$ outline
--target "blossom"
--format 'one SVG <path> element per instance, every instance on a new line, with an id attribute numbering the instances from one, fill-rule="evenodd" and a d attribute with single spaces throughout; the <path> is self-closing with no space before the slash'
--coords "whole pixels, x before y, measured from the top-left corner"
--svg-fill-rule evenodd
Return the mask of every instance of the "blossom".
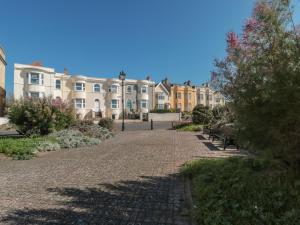
<path id="1" fill-rule="evenodd" d="M 227 42 L 229 47 L 231 48 L 235 48 L 239 47 L 240 43 L 238 36 L 235 32 L 229 32 L 227 35 Z"/>

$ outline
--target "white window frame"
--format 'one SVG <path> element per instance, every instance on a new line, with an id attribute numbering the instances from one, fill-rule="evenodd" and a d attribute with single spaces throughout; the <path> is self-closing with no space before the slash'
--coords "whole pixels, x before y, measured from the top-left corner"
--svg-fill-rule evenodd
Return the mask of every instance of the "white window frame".
<path id="1" fill-rule="evenodd" d="M 82 92 L 85 91 L 85 83 L 81 82 L 76 82 L 74 85 L 74 91 L 78 92 Z M 80 84 L 81 88 L 79 89 L 77 89 L 79 86 Z"/>
<path id="2" fill-rule="evenodd" d="M 93 92 L 100 93 L 101 91 L 101 85 L 97 83 L 93 85 Z M 95 88 L 97 86 L 99 86 L 99 91 L 96 91 Z"/>
<path id="3" fill-rule="evenodd" d="M 164 109 L 164 107 L 165 109 L 164 104 L 157 104 L 157 109 Z"/>
<path id="4" fill-rule="evenodd" d="M 165 96 L 162 94 L 158 94 L 158 100 L 165 100 Z"/>
<path id="5" fill-rule="evenodd" d="M 182 95 L 181 97 L 181 92 L 176 92 L 176 99 L 181 99 Z M 180 96 L 180 97 L 179 98 L 179 96 Z"/>
<path id="6" fill-rule="evenodd" d="M 40 92 L 28 92 L 28 97 L 35 99 L 42 97 L 41 96 Z M 33 97 L 34 96 L 31 96 L 35 94 L 37 94 L 37 96 Z"/>
<path id="7" fill-rule="evenodd" d="M 148 91 L 148 87 L 146 86 L 142 86 L 140 90 L 142 94 L 146 94 Z"/>
<path id="8" fill-rule="evenodd" d="M 111 102 L 111 109 L 119 109 L 119 100 L 117 99 L 112 99 Z M 116 101 L 116 103 L 113 103 L 113 101 Z"/>
<path id="9" fill-rule="evenodd" d="M 133 91 L 133 86 L 131 85 L 127 85 L 126 88 L 126 93 L 132 93 Z M 130 92 L 129 90 L 130 87 Z"/>
<path id="10" fill-rule="evenodd" d="M 85 99 L 81 98 L 76 98 L 74 101 L 74 105 L 76 109 L 84 109 L 85 107 Z"/>
<path id="11" fill-rule="evenodd" d="M 55 89 L 60 90 L 61 90 L 61 80 L 56 79 L 55 82 Z M 59 89 L 58 87 L 59 85 Z"/>
<path id="12" fill-rule="evenodd" d="M 113 84 L 109 87 L 109 92 L 112 93 L 119 93 L 119 85 Z"/>
<path id="13" fill-rule="evenodd" d="M 143 109 L 147 109 L 148 107 L 148 101 L 146 100 L 141 100 L 140 103 L 140 107 Z M 145 105 L 144 106 L 144 104 L 145 104 Z"/>
<path id="14" fill-rule="evenodd" d="M 42 73 L 38 72 L 31 72 L 27 74 L 28 78 L 28 84 L 37 85 L 43 85 L 44 83 L 44 75 Z M 32 76 L 33 74 L 38 76 L 37 82 L 35 83 L 36 82 L 32 82 Z"/>

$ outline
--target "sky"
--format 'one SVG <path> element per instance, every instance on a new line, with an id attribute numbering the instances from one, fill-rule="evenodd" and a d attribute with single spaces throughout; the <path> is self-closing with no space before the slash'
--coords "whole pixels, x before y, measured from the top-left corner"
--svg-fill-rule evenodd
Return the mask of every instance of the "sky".
<path id="1" fill-rule="evenodd" d="M 115 0 L 28 0 L 24 1 L 16 0 L 0 0 L 1 11 L 0 28 L 0 44 L 5 50 L 7 57 L 6 85 L 8 93 L 13 93 L 13 63 L 30 64 L 34 61 L 40 61 L 44 66 L 52 68 L 61 73 L 66 67 L 71 75 L 84 75 L 98 77 L 117 77 L 121 70 L 125 71 L 128 79 L 143 79 L 150 75 L 157 83 L 166 77 L 172 82 L 181 83 L 190 79 L 194 85 L 209 81 L 214 59 L 224 57 L 226 45 L 225 38 L 227 32 L 232 31 L 240 32 L 243 24 L 250 15 L 255 0 Z M 300 0 L 294 0 L 296 9 L 295 21 L 300 24 Z"/>

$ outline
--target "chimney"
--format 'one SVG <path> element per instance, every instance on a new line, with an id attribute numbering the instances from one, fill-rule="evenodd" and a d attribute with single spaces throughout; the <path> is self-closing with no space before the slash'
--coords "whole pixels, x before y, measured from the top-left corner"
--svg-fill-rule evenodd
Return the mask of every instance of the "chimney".
<path id="1" fill-rule="evenodd" d="M 68 75 L 68 69 L 66 68 L 64 68 L 64 75 Z"/>
<path id="2" fill-rule="evenodd" d="M 168 84 L 169 82 L 168 83 L 168 78 L 167 77 L 163 80 L 162 81 L 163 84 Z"/>
<path id="3" fill-rule="evenodd" d="M 39 61 L 33 61 L 31 65 L 34 66 L 41 67 L 44 65 Z"/>
<path id="4" fill-rule="evenodd" d="M 146 80 L 151 81 L 151 76 L 150 75 L 146 77 Z"/>
<path id="5" fill-rule="evenodd" d="M 191 86 L 191 81 L 189 80 L 185 82 L 187 83 L 186 84 L 189 86 Z"/>

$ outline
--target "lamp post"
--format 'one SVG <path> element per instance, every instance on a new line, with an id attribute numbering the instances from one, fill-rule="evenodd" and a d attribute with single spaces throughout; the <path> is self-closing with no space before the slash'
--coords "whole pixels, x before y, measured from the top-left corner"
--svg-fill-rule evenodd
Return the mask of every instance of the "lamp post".
<path id="1" fill-rule="evenodd" d="M 125 117 L 124 102 L 124 82 L 126 75 L 124 71 L 121 71 L 119 75 L 119 78 L 122 82 L 122 131 L 126 130 L 125 129 L 125 122 L 124 124 Z"/>

